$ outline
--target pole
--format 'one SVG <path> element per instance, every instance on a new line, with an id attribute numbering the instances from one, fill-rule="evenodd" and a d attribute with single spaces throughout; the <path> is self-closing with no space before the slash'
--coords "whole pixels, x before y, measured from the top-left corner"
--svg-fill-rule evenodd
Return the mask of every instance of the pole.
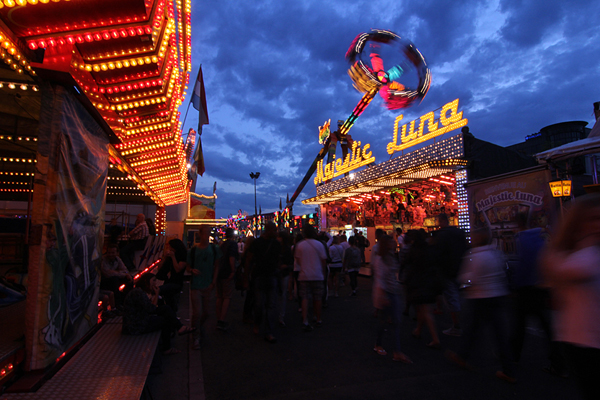
<path id="1" fill-rule="evenodd" d="M 260 172 L 256 172 L 256 173 L 251 172 L 250 175 L 251 179 L 255 180 L 254 181 L 255 197 L 255 211 L 254 218 L 257 218 L 258 215 L 257 210 L 257 202 L 256 185 L 256 181 L 259 177 L 260 176 Z M 256 238 L 256 229 L 254 229 L 254 235 Z"/>
<path id="2" fill-rule="evenodd" d="M 257 204 L 256 187 L 256 178 L 254 178 L 254 188 L 255 194 L 254 192 L 255 196 L 254 196 L 255 198 L 255 217 L 257 217 Z"/>

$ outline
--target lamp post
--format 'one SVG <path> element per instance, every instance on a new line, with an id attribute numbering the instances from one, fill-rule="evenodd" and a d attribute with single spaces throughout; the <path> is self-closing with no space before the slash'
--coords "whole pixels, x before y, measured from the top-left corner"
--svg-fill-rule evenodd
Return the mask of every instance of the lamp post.
<path id="1" fill-rule="evenodd" d="M 252 173 L 251 171 L 250 175 L 251 179 L 255 180 L 254 181 L 255 201 L 255 219 L 257 216 L 257 209 L 256 190 L 256 181 L 259 177 L 260 176 L 260 172 Z M 254 230 L 255 235 L 256 237 L 256 230 Z"/>

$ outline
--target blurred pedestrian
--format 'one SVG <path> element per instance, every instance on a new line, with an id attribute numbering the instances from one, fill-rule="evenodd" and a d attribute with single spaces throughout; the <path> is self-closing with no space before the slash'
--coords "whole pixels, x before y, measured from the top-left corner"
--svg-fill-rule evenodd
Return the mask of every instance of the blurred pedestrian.
<path id="1" fill-rule="evenodd" d="M 465 298 L 467 298 L 469 303 L 470 319 L 461 344 L 457 353 L 448 352 L 448 357 L 461 367 L 465 367 L 475 341 L 480 337 L 485 327 L 492 325 L 502 369 L 495 373 L 498 378 L 510 383 L 516 382 L 513 359 L 509 343 L 508 320 L 508 297 L 509 293 L 504 256 L 490 243 L 491 236 L 487 227 L 472 232 L 472 249 L 464 258 L 459 271 L 458 281 L 470 285 L 464 289 Z"/>
<path id="2" fill-rule="evenodd" d="M 250 249 L 250 262 L 254 262 L 251 273 L 254 285 L 253 289 L 255 298 L 254 315 L 254 332 L 258 335 L 264 319 L 265 323 L 265 340 L 270 343 L 276 343 L 276 339 L 274 335 L 274 320 L 276 311 L 277 297 L 277 282 L 281 258 L 281 245 L 277 239 L 277 228 L 274 223 L 268 222 L 265 226 L 264 231 L 260 237 L 254 241 Z"/>
<path id="3" fill-rule="evenodd" d="M 600 375 L 600 200 L 600 193 L 576 198 L 558 228 L 543 258 L 542 267 L 545 279 L 552 289 L 553 302 L 556 308 L 556 319 L 554 325 L 556 340 L 564 342 L 569 367 L 586 399 L 600 399 L 600 385 L 597 380 Z"/>
<path id="4" fill-rule="evenodd" d="M 340 244 L 340 236 L 334 236 L 331 244 L 329 248 L 329 253 L 331 260 L 329 264 L 329 280 L 328 278 L 329 291 L 334 293 L 334 297 L 338 297 L 339 278 L 342 268 L 342 264 L 344 249 Z"/>
<path id="5" fill-rule="evenodd" d="M 568 376 L 560 344 L 554 340 L 551 321 L 551 313 L 548 307 L 550 303 L 550 293 L 548 287 L 542 287 L 542 281 L 540 267 L 540 252 L 546 244 L 541 228 L 527 229 L 528 214 L 520 213 L 517 218 L 519 232 L 515 236 L 517 252 L 517 262 L 513 272 L 511 270 L 511 281 L 515 299 L 515 320 L 512 341 L 512 349 L 516 363 L 520 360 L 525 337 L 527 323 L 532 317 L 536 319 L 545 333 L 547 338 L 550 363 L 544 370 L 555 375 L 564 377 Z"/>
<path id="6" fill-rule="evenodd" d="M 278 239 L 281 244 L 282 248 L 281 263 L 278 276 L 278 318 L 280 326 L 286 326 L 285 319 L 287 300 L 290 296 L 293 285 L 293 281 L 290 280 L 294 266 L 294 258 L 292 250 L 291 235 L 285 231 L 280 231 L 278 234 Z"/>
<path id="7" fill-rule="evenodd" d="M 227 330 L 228 326 L 226 318 L 232 294 L 234 290 L 234 278 L 239 259 L 238 247 L 234 235 L 234 230 L 231 228 L 226 228 L 225 235 L 225 240 L 220 247 L 222 255 L 219 261 L 219 267 L 216 290 L 217 294 L 216 299 L 216 307 L 217 329 L 223 330 Z"/>
<path id="8" fill-rule="evenodd" d="M 324 291 L 324 281 L 326 274 L 327 267 L 326 262 L 327 257 L 326 252 L 326 245 L 317 239 L 317 234 L 312 226 L 307 224 L 303 228 L 303 232 L 304 240 L 296 244 L 294 256 L 299 266 L 299 274 L 298 278 L 301 298 L 303 327 L 304 331 L 309 332 L 314 328 L 309 323 L 308 315 L 309 313 L 309 301 L 312 297 L 313 305 L 313 310 L 316 321 L 316 326 L 320 327 L 322 324 L 321 314 L 322 310 L 322 299 Z"/>
<path id="9" fill-rule="evenodd" d="M 407 241 L 411 242 L 404 261 L 404 280 L 407 292 L 407 301 L 411 304 L 415 306 L 417 313 L 417 325 L 412 334 L 415 338 L 420 338 L 423 325 L 427 326 L 432 339 L 426 346 L 437 349 L 440 348 L 440 340 L 438 336 L 435 321 L 432 314 L 431 305 L 436 302 L 436 297 L 442 292 L 444 285 L 443 277 L 432 259 L 430 249 L 426 242 L 426 237 L 424 232 L 412 230 L 407 233 Z"/>
<path id="10" fill-rule="evenodd" d="M 386 298 L 382 281 L 382 271 L 377 268 L 381 265 L 378 261 L 379 253 L 379 242 L 386 232 L 381 229 L 376 229 L 375 233 L 376 241 L 375 245 L 373 246 L 370 264 L 372 273 L 372 298 L 374 309 L 375 309 L 374 314 L 377 317 L 379 311 L 383 309 L 386 302 Z"/>
<path id="11" fill-rule="evenodd" d="M 210 243 L 210 226 L 206 225 L 201 225 L 195 239 L 195 244 L 189 251 L 187 255 L 187 267 L 191 275 L 191 287 L 192 326 L 199 329 L 194 334 L 194 341 L 193 345 L 194 349 L 199 349 L 201 344 L 201 340 L 204 333 L 204 325 L 209 317 L 209 307 L 211 294 L 216 284 L 218 269 L 218 261 L 221 257 L 221 252 L 218 246 Z"/>
<path id="12" fill-rule="evenodd" d="M 449 220 L 447 215 L 443 213 L 438 215 L 438 223 L 440 228 L 436 233 L 432 240 L 432 250 L 435 261 L 445 280 L 445 285 L 443 294 L 447 304 L 452 320 L 452 327 L 443 331 L 444 334 L 454 336 L 461 336 L 462 332 L 460 321 L 460 314 L 461 308 L 459 292 L 459 285 L 457 281 L 457 275 L 461 264 L 462 258 L 468 248 L 465 233 L 458 228 L 449 224 Z"/>
<path id="13" fill-rule="evenodd" d="M 374 349 L 379 355 L 386 355 L 387 353 L 382 345 L 383 337 L 390 316 L 394 327 L 393 336 L 393 360 L 411 364 L 410 358 L 401 351 L 400 335 L 401 313 L 401 288 L 400 283 L 397 278 L 399 270 L 399 265 L 395 254 L 396 244 L 395 240 L 389 235 L 383 235 L 379 242 L 378 251 L 378 257 L 375 259 L 376 267 L 381 273 L 381 282 L 386 298 L 386 303 L 380 318 L 376 342 Z"/>
<path id="14" fill-rule="evenodd" d="M 244 249 L 241 256 L 240 267 L 243 268 L 241 287 L 243 296 L 245 290 L 245 297 L 243 311 L 243 324 L 252 324 L 254 320 L 253 314 L 254 304 L 254 300 L 253 283 L 251 279 L 252 264 L 249 250 L 254 240 L 254 236 L 250 236 L 246 238 L 244 245 Z"/>
<path id="15" fill-rule="evenodd" d="M 351 296 L 357 296 L 357 279 L 358 275 L 361 265 L 361 258 L 360 251 L 356 245 L 356 238 L 353 236 L 351 236 L 348 241 L 350 247 L 346 249 L 345 254 L 344 252 L 343 270 L 348 274 L 350 282 L 351 290 Z"/>

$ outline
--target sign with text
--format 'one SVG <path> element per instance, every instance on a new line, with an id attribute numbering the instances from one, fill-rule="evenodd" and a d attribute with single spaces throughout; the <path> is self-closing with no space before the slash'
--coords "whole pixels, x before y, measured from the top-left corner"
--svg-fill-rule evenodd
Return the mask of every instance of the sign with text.
<path id="1" fill-rule="evenodd" d="M 415 131 L 416 119 L 409 123 L 405 124 L 399 130 L 399 122 L 403 119 L 403 115 L 398 116 L 395 121 L 393 141 L 387 144 L 387 150 L 388 154 L 405 149 L 464 126 L 468 123 L 467 119 L 463 118 L 463 112 L 458 112 L 458 106 L 459 98 L 442 106 L 439 116 L 437 120 L 433 111 L 424 115 L 419 118 L 419 127 Z M 400 144 L 397 143 L 400 130 Z"/>
<path id="2" fill-rule="evenodd" d="M 336 160 L 334 154 L 334 160 L 323 167 L 323 160 L 320 160 L 317 164 L 317 174 L 314 180 L 315 185 L 333 179 L 333 178 L 344 174 L 350 171 L 369 164 L 375 161 L 375 158 L 370 150 L 370 144 L 366 144 L 361 148 L 361 141 L 354 141 L 351 150 L 344 159 L 340 158 Z"/>

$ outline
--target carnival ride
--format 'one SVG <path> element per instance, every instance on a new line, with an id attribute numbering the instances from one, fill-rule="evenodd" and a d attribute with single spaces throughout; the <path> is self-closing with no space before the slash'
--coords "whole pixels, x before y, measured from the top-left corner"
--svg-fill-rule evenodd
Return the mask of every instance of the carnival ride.
<path id="1" fill-rule="evenodd" d="M 429 89 L 431 82 L 431 73 L 423 55 L 411 42 L 390 31 L 374 29 L 367 33 L 361 33 L 353 41 L 346 54 L 346 58 L 350 65 L 348 72 L 354 86 L 363 96 L 350 115 L 345 121 L 338 121 L 338 130 L 329 135 L 329 120 L 319 130 L 319 142 L 323 144 L 323 148 L 319 152 L 293 195 L 286 205 L 290 208 L 316 169 L 317 165 L 327 153 L 334 155 L 337 141 L 342 143 L 343 158 L 347 157 L 347 149 L 343 145 L 348 139 L 348 132 L 373 99 L 379 93 L 388 109 L 393 110 L 410 107 L 416 102 L 422 101 Z M 403 55 L 392 67 L 386 70 L 383 59 L 395 61 L 399 54 Z"/>

